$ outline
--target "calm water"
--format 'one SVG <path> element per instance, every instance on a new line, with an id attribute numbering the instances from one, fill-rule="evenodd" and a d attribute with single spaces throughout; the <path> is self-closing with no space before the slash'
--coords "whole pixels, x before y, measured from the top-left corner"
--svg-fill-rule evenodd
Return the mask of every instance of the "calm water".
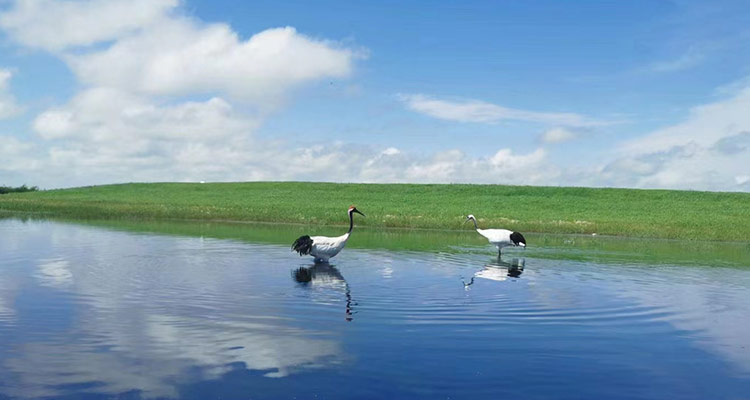
<path id="1" fill-rule="evenodd" d="M 493 249 L 468 233 L 402 232 L 355 232 L 349 247 L 329 265 L 316 266 L 290 252 L 288 245 L 305 228 L 239 225 L 104 223 L 73 223 L 0 219 L 0 398 L 77 398 L 304 399 L 375 398 L 451 399 L 548 398 L 750 399 L 750 247 L 746 244 L 704 244 L 528 235 L 530 250 L 510 250 L 498 262 Z"/>

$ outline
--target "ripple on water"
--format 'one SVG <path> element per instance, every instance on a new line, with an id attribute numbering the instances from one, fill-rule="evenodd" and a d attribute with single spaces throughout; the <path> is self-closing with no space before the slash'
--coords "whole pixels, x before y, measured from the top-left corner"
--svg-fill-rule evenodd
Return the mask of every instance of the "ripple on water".
<path id="1" fill-rule="evenodd" d="M 636 390 L 641 382 L 649 382 L 649 393 L 669 397 L 678 381 L 699 369 L 715 390 L 740 387 L 726 368 L 750 366 L 743 317 L 748 311 L 750 275 L 740 270 L 621 264 L 522 257 L 527 253 L 511 250 L 499 261 L 489 246 L 434 253 L 347 249 L 329 265 L 313 265 L 309 258 L 290 253 L 288 246 L 221 240 L 130 233 L 54 224 L 33 231 L 33 238 L 15 237 L 13 254 L 0 271 L 0 367 L 0 396 L 17 395 L 29 387 L 46 397 L 77 396 L 84 392 L 114 396 L 136 390 L 148 397 L 179 397 L 178 385 L 214 383 L 230 389 L 275 387 L 281 398 L 298 386 L 317 396 L 440 398 L 458 393 L 468 398 L 521 398 L 537 387 L 540 399 L 559 393 L 583 393 L 592 398 L 608 398 L 606 394 L 625 393 L 648 398 Z M 48 231 L 53 247 L 40 246 L 38 235 Z"/>

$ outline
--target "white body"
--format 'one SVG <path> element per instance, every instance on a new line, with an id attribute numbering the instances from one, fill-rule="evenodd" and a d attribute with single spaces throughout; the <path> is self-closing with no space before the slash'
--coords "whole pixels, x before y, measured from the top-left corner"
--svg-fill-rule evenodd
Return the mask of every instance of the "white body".
<path id="1" fill-rule="evenodd" d="M 467 221 L 472 221 L 477 232 L 488 240 L 493 245 L 498 249 L 498 255 L 500 255 L 502 247 L 515 246 L 526 247 L 525 240 L 521 234 L 505 229 L 479 229 L 475 216 L 471 214 L 467 216 Z"/>
<path id="2" fill-rule="evenodd" d="M 514 246 L 514 243 L 512 242 L 510 237 L 513 232 L 509 230 L 505 229 L 476 229 L 477 232 L 488 240 L 492 245 L 496 246 L 498 250 L 508 246 Z"/>
<path id="3" fill-rule="evenodd" d="M 347 233 L 338 237 L 314 236 L 311 237 L 313 243 L 310 255 L 314 257 L 316 261 L 327 261 L 338 254 L 345 246 L 351 233 Z"/>

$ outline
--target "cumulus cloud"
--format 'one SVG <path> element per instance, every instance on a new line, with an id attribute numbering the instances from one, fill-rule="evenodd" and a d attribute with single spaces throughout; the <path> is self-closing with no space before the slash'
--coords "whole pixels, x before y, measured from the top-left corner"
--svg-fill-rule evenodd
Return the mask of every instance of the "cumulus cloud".
<path id="1" fill-rule="evenodd" d="M 510 149 L 501 149 L 489 157 L 472 157 L 457 149 L 443 151 L 424 157 L 406 153 L 391 148 L 378 154 L 367 157 L 358 171 L 357 179 L 366 182 L 416 182 L 447 183 L 460 182 L 483 183 L 532 184 L 550 183 L 558 171 L 545 165 L 546 151 L 540 148 L 526 154 L 516 154 Z"/>
<path id="2" fill-rule="evenodd" d="M 251 150 L 247 154 L 255 153 L 250 142 L 251 133 L 257 125 L 257 120 L 236 111 L 231 104 L 221 98 L 216 97 L 203 101 L 190 101 L 173 104 L 160 104 L 147 97 L 135 95 L 115 89 L 93 88 L 80 93 L 64 106 L 44 111 L 32 123 L 36 133 L 50 143 L 46 163 L 51 171 L 64 171 L 70 179 L 87 176 L 99 183 L 109 180 L 121 180 L 125 177 L 136 180 L 190 179 L 191 174 L 206 179 L 209 170 L 214 178 L 239 167 L 238 151 Z M 236 173 L 230 175 L 236 178 L 250 178 Z M 248 156 L 241 156 L 243 162 Z"/>
<path id="3" fill-rule="evenodd" d="M 82 55 L 67 55 L 66 59 L 80 81 L 93 86 L 112 87 L 149 94 L 168 95 L 221 92 L 260 105 L 277 102 L 288 90 L 300 84 L 325 78 L 345 78 L 351 73 L 357 52 L 326 41 L 319 41 L 300 34 L 290 27 L 271 29 L 259 33 L 243 42 L 229 26 L 222 24 L 201 26 L 188 19 L 174 19 L 120 40 L 105 50 Z"/>
<path id="4" fill-rule="evenodd" d="M 325 78 L 345 78 L 353 71 L 355 59 L 364 55 L 362 50 L 349 48 L 332 41 L 304 36 L 291 27 L 267 29 L 244 40 L 225 23 L 207 24 L 180 14 L 178 0 L 135 1 L 113 0 L 50 1 L 46 0 L 18 0 L 0 15 L 0 25 L 14 41 L 24 46 L 50 52 L 67 63 L 83 88 L 67 102 L 45 109 L 32 120 L 33 132 L 42 140 L 32 157 L 45 174 L 26 169 L 39 182 L 54 186 L 99 183 L 127 180 L 248 180 L 277 178 L 293 174 L 270 175 L 268 171 L 279 171 L 282 167 L 268 149 L 272 144 L 253 138 L 253 132 L 269 114 L 279 109 L 287 95 L 296 87 Z M 9 153 L 29 152 L 30 143 L 2 136 L 2 155 L 8 156 L 0 169 L 7 175 L 21 166 L 9 160 Z M 319 153 L 311 149 L 283 149 L 289 158 L 307 160 Z M 1 90 L 9 77 L 8 72 L 0 76 Z M 4 102 L 0 89 L 0 106 L 14 103 Z"/>
<path id="5" fill-rule="evenodd" d="M 615 150 L 601 156 L 610 160 L 577 168 L 557 163 L 550 144 L 572 140 L 612 121 L 602 121 L 581 114 L 522 110 L 472 99 L 445 99 L 422 94 L 404 94 L 397 96 L 407 109 L 445 121 L 484 123 L 515 121 L 535 123 L 547 130 L 540 136 L 542 147 L 536 149 L 494 148 L 481 155 L 471 155 L 449 146 L 433 154 L 417 154 L 397 147 L 398 143 L 381 147 L 336 143 L 306 146 L 288 143 L 281 138 L 259 138 L 253 133 L 298 87 L 325 79 L 350 77 L 363 51 L 328 40 L 307 36 L 290 27 L 271 28 L 244 39 L 226 23 L 207 24 L 181 14 L 178 0 L 17 0 L 0 14 L 0 26 L 15 43 L 48 52 L 64 61 L 77 79 L 81 90 L 66 102 L 49 107 L 36 115 L 31 125 L 37 141 L 0 134 L 0 177 L 9 183 L 20 180 L 47 187 L 82 185 L 128 181 L 152 181 L 307 180 L 383 182 L 455 182 L 654 187 L 729 190 L 750 190 L 748 135 L 750 131 L 750 85 L 733 85 L 734 94 L 726 99 L 694 108 L 684 121 L 624 143 L 614 143 Z M 8 88 L 11 72 L 0 69 L 0 118 L 20 111 Z M 658 68 L 676 68 L 677 64 Z"/>
<path id="6" fill-rule="evenodd" d="M 731 190 L 744 191 L 750 188 L 741 178 L 750 172 L 747 161 L 750 157 L 750 151 L 744 150 L 728 154 L 719 149 L 717 142 L 709 146 L 704 146 L 691 142 L 681 146 L 675 146 L 666 150 L 619 158 L 609 164 L 604 168 L 602 177 L 616 186 L 655 188 L 665 188 L 707 190 Z"/>
<path id="7" fill-rule="evenodd" d="M 534 122 L 554 125 L 573 126 L 595 126 L 603 123 L 582 115 L 573 113 L 554 113 L 530 111 L 510 108 L 477 100 L 445 100 L 421 94 L 400 94 L 399 98 L 410 110 L 436 118 L 449 121 L 491 123 L 507 120 Z"/>
<path id="8" fill-rule="evenodd" d="M 712 147 L 712 149 L 717 151 L 720 153 L 728 155 L 732 155 L 744 152 L 750 150 L 750 131 L 745 131 L 732 136 L 724 137 L 718 140 Z"/>
<path id="9" fill-rule="evenodd" d="M 34 122 L 36 133 L 47 140 L 50 145 L 36 176 L 41 185 L 53 185 L 61 180 L 73 185 L 95 184 L 122 181 L 200 181 L 289 180 L 387 182 L 460 182 L 533 184 L 550 183 L 557 171 L 546 162 L 547 151 L 540 148 L 525 154 L 502 148 L 488 157 L 472 157 L 457 149 L 422 156 L 392 147 L 383 149 L 340 142 L 309 146 L 291 145 L 282 140 L 269 140 L 252 135 L 259 121 L 238 112 L 227 102 L 219 98 L 173 105 L 156 103 L 145 97 L 135 96 L 115 90 L 98 88 L 82 92 L 66 105 L 41 113 Z M 8 151 L 25 149 L 29 144 L 16 140 L 8 143 Z"/>
<path id="10" fill-rule="evenodd" d="M 26 46 L 56 52 L 72 47 L 87 46 L 103 41 L 114 40 L 124 35 L 163 20 L 165 14 L 179 5 L 179 0 L 116 0 L 92 1 L 19 0 L 6 12 L 0 15 L 0 25 L 15 41 Z"/>
<path id="11" fill-rule="evenodd" d="M 693 108 L 685 121 L 624 143 L 616 155 L 615 159 L 602 170 L 602 179 L 612 185 L 625 186 L 712 190 L 732 190 L 747 191 L 750 187 L 743 177 L 750 175 L 750 122 L 750 87 L 746 87 L 726 99 Z"/>
<path id="12" fill-rule="evenodd" d="M 348 48 L 328 40 L 319 40 L 301 34 L 291 27 L 268 29 L 244 40 L 229 26 L 223 23 L 209 24 L 180 15 L 176 10 L 179 4 L 178 0 L 92 0 L 78 1 L 20 0 L 0 16 L 0 26 L 17 42 L 28 47 L 44 49 L 62 58 L 70 67 L 80 82 L 89 87 L 107 87 L 144 94 L 167 95 L 212 94 L 221 93 L 266 107 L 277 104 L 289 89 L 308 82 L 328 78 L 345 78 L 352 72 L 354 59 L 363 56 L 363 51 Z"/>
<path id="13" fill-rule="evenodd" d="M 174 1 L 136 3 L 139 11 L 122 12 L 122 20 L 115 24 L 93 23 L 86 31 L 78 31 L 64 21 L 50 20 L 44 7 L 63 15 L 75 14 L 76 24 L 88 26 L 88 20 L 107 20 L 123 6 L 118 0 L 53 3 L 39 0 L 17 2 L 10 11 L 0 17 L 0 24 L 20 43 L 56 53 L 68 64 L 84 88 L 66 103 L 46 109 L 33 119 L 33 131 L 45 141 L 46 153 L 37 178 L 46 184 L 63 181 L 70 185 L 129 181 L 306 180 L 389 182 L 452 182 L 541 183 L 546 153 L 542 148 L 523 155 L 506 148 L 486 157 L 472 157 L 455 148 L 430 155 L 409 154 L 394 147 L 382 149 L 343 143 L 307 146 L 290 146 L 282 140 L 269 140 L 252 135 L 265 118 L 295 86 L 325 78 L 349 76 L 360 51 L 303 35 L 290 27 L 270 29 L 243 40 L 226 24 L 206 25 L 176 14 Z M 560 121 L 575 125 L 588 123 L 585 118 L 572 114 L 534 113 L 488 105 L 488 111 L 472 111 L 476 118 L 506 118 Z M 206 100 L 180 100 L 182 95 L 209 94 Z M 27 144 L 16 140 L 5 146 L 19 149 Z M 505 110 L 505 116 L 497 116 L 499 109 Z M 51 35 L 49 31 L 60 31 L 60 35 Z"/>
<path id="14" fill-rule="evenodd" d="M 0 162 L 0 178 L 6 175 L 8 176 L 26 171 L 30 172 L 38 169 L 40 162 L 37 155 L 32 153 L 34 148 L 34 144 L 28 141 L 21 140 L 13 136 L 0 134 L 0 158 L 3 162 Z"/>
<path id="15" fill-rule="evenodd" d="M 0 68 L 0 119 L 7 118 L 15 115 L 20 112 L 20 108 L 17 103 L 14 97 L 10 92 L 9 87 L 9 82 L 13 74 L 9 70 Z"/>
<path id="16" fill-rule="evenodd" d="M 718 140 L 745 131 L 750 131 L 750 86 L 746 86 L 730 97 L 716 102 L 695 107 L 690 112 L 685 121 L 656 131 L 645 136 L 626 142 L 622 148 L 623 152 L 629 154 L 640 154 L 646 152 L 662 151 L 691 142 L 704 147 L 711 146 Z"/>
<path id="17" fill-rule="evenodd" d="M 128 142 L 137 142 L 139 138 L 152 140 L 169 139 L 198 141 L 207 140 L 212 141 L 237 134 L 254 127 L 253 121 L 234 112 L 232 105 L 221 98 L 215 97 L 205 101 L 190 101 L 174 104 L 159 104 L 146 97 L 140 96 L 110 88 L 93 88 L 79 93 L 66 106 L 50 109 L 42 113 L 34 120 L 33 127 L 43 138 L 53 139 L 74 137 L 94 142 L 107 142 L 121 139 Z"/>

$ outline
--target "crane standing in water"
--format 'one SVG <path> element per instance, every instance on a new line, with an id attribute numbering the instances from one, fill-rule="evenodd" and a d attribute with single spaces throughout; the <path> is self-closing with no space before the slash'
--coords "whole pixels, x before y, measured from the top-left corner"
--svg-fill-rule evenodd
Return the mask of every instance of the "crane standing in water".
<path id="1" fill-rule="evenodd" d="M 484 237 L 493 245 L 497 247 L 498 251 L 498 257 L 501 257 L 501 250 L 503 247 L 516 246 L 526 247 L 526 243 L 525 239 L 521 233 L 504 229 L 479 229 L 477 223 L 476 218 L 471 214 L 467 216 L 466 223 L 470 220 L 474 223 L 475 229 L 478 233 Z"/>
<path id="2" fill-rule="evenodd" d="M 344 235 L 336 237 L 314 236 L 305 235 L 298 238 L 291 246 L 292 250 L 298 252 L 300 256 L 305 255 L 309 255 L 313 256 L 316 263 L 322 262 L 326 262 L 331 258 L 337 255 L 345 246 L 349 238 L 353 228 L 353 213 L 357 213 L 363 216 L 366 216 L 354 207 L 356 206 L 350 206 L 348 210 L 348 214 L 350 222 L 349 230 Z"/>

